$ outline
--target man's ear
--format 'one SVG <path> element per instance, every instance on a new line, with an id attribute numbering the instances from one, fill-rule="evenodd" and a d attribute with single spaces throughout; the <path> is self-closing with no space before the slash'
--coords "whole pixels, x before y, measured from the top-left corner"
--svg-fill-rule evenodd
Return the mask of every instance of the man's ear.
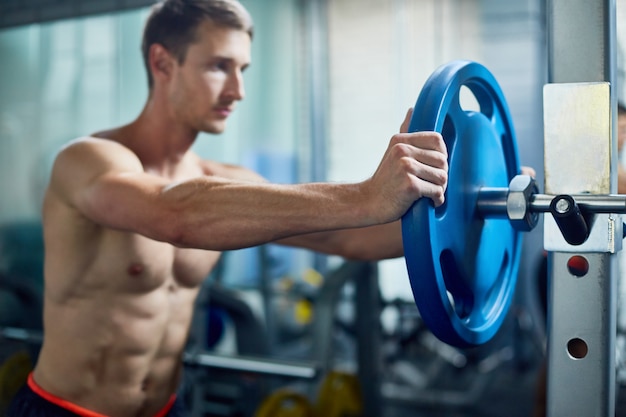
<path id="1" fill-rule="evenodd" d="M 150 46 L 149 53 L 149 58 L 150 68 L 154 80 L 167 80 L 171 77 L 174 65 L 175 58 L 171 55 L 167 49 L 160 44 L 155 43 Z"/>

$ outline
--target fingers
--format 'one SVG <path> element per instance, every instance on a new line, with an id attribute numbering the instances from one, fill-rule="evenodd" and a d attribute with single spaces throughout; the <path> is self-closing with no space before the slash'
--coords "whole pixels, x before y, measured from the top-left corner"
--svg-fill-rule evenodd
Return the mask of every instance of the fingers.
<path id="1" fill-rule="evenodd" d="M 440 152 L 424 149 L 412 147 L 408 145 L 398 144 L 394 149 L 397 155 L 396 159 L 403 165 L 403 169 L 407 172 L 422 180 L 444 188 L 447 184 L 447 175 L 448 167 L 445 155 Z"/>
<path id="2" fill-rule="evenodd" d="M 444 203 L 445 197 L 445 192 L 447 188 L 448 172 L 447 163 L 440 163 L 440 156 L 430 154 L 425 157 L 418 160 L 414 159 L 411 160 L 412 167 L 407 171 L 414 177 L 415 185 L 420 197 L 426 197 L 431 199 L 436 207 Z"/>
<path id="3" fill-rule="evenodd" d="M 447 159 L 448 155 L 447 151 L 447 147 L 440 133 L 428 131 L 420 131 L 422 132 L 404 133 L 400 133 L 393 136 L 391 142 L 391 146 L 398 144 L 404 144 L 409 145 L 417 149 L 434 151 L 443 155 L 447 165 Z"/>
<path id="4" fill-rule="evenodd" d="M 447 187 L 448 173 L 448 157 L 446 145 L 441 135 L 436 132 L 416 132 L 409 134 L 399 134 L 394 136 L 390 150 L 392 159 L 396 160 L 404 172 L 411 175 L 414 189 L 418 198 L 425 197 L 431 198 L 436 206 L 443 204 L 445 191 Z"/>
<path id="5" fill-rule="evenodd" d="M 522 166 L 521 169 L 521 173 L 524 175 L 528 175 L 534 178 L 536 177 L 536 173 L 534 169 L 531 167 L 526 166 Z"/>
<path id="6" fill-rule="evenodd" d="M 439 186 L 431 182 L 420 180 L 419 186 L 422 191 L 422 197 L 426 197 L 431 199 L 435 207 L 441 206 L 445 201 L 445 186 Z"/>

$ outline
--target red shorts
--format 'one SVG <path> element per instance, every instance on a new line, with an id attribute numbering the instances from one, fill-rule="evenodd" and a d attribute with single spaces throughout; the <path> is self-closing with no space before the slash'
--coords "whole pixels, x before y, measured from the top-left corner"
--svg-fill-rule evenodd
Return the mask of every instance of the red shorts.
<path id="1" fill-rule="evenodd" d="M 29 416 L 34 417 L 45 416 L 47 417 L 52 416 L 67 417 L 71 416 L 94 417 L 108 417 L 104 415 L 87 409 L 60 398 L 46 391 L 35 382 L 31 372 L 28 379 L 27 384 L 16 396 L 13 400 L 7 414 L 8 417 L 24 417 Z M 172 395 L 166 405 L 153 417 L 172 417 L 172 409 L 176 399 L 176 395 Z"/>

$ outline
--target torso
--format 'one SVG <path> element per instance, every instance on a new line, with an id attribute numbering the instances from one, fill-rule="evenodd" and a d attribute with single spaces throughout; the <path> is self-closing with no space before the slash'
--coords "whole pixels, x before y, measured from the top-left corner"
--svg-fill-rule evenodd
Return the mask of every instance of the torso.
<path id="1" fill-rule="evenodd" d="M 182 249 L 134 234 L 103 228 L 89 221 L 49 190 L 44 203 L 44 237 L 46 245 L 44 322 L 45 339 L 34 375 L 36 382 L 50 393 L 102 414 L 122 417 L 131 416 L 152 416 L 163 407 L 179 383 L 182 352 L 188 335 L 195 299 L 201 284 L 219 260 L 220 253 L 189 249 Z M 185 178 L 205 174 L 200 167 L 191 165 L 184 173 Z"/>

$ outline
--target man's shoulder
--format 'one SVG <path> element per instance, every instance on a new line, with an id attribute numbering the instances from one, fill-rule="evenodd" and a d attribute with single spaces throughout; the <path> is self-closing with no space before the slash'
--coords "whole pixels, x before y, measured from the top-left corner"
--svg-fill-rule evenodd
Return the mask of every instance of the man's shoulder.
<path id="1" fill-rule="evenodd" d="M 115 165 L 122 164 L 126 165 L 128 164 L 135 165 L 140 164 L 137 155 L 130 149 L 124 145 L 116 141 L 109 139 L 105 139 L 92 136 L 83 136 L 70 141 L 60 148 L 56 158 L 56 164 L 63 164 L 80 162 L 82 164 L 93 164 L 100 165 L 100 163 L 111 164 Z"/>
<path id="2" fill-rule="evenodd" d="M 114 150 L 118 152 L 124 152 L 133 153 L 129 148 L 115 140 L 90 135 L 76 138 L 68 142 L 61 148 L 60 153 L 76 151 L 81 152 L 86 152 L 109 151 Z"/>
<path id="3" fill-rule="evenodd" d="M 143 172 L 143 167 L 139 159 L 130 149 L 119 143 L 108 139 L 103 139 L 91 136 L 86 136 L 74 139 L 63 146 L 57 154 L 51 173 L 51 183 L 61 182 L 67 184 L 81 183 L 90 178 L 95 178 L 108 172 Z"/>
<path id="4" fill-rule="evenodd" d="M 71 206 L 76 204 L 76 196 L 93 184 L 99 178 L 103 178 L 110 173 L 134 173 L 143 172 L 143 167 L 139 159 L 131 150 L 119 143 L 108 139 L 103 139 L 91 136 L 83 136 L 68 142 L 61 148 L 56 156 L 50 175 L 47 191 L 49 197 L 56 196 L 62 201 Z"/>

